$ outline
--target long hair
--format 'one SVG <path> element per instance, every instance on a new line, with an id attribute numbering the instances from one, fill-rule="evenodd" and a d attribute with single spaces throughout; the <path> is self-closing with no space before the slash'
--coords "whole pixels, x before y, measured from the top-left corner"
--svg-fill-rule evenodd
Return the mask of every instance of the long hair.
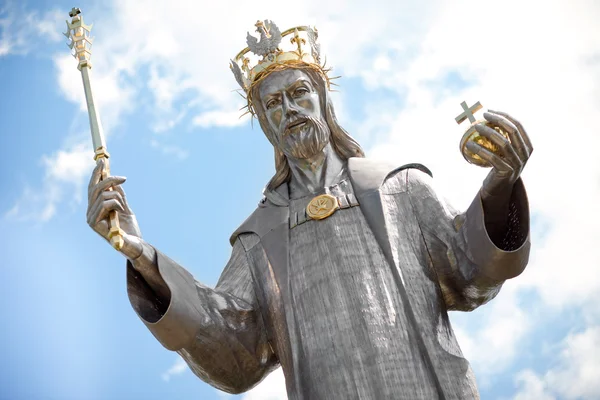
<path id="1" fill-rule="evenodd" d="M 341 159 L 346 160 L 352 157 L 365 157 L 364 152 L 358 143 L 349 135 L 345 129 L 340 126 L 336 118 L 332 102 L 330 97 L 324 80 L 317 72 L 310 68 L 299 68 L 309 76 L 319 95 L 321 108 L 324 112 L 325 119 L 330 131 L 330 142 L 334 150 Z M 252 97 L 254 100 L 252 106 L 262 129 L 268 139 L 274 147 L 275 169 L 275 173 L 267 185 L 266 190 L 271 191 L 275 189 L 283 183 L 288 182 L 291 178 L 291 170 L 288 163 L 287 157 L 276 147 L 273 134 L 270 129 L 260 98 L 259 91 L 259 84 L 252 89 Z"/>

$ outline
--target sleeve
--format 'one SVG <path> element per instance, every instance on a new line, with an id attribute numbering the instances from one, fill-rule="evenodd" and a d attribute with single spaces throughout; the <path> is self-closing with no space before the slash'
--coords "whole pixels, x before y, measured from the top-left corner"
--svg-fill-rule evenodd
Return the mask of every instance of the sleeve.
<path id="1" fill-rule="evenodd" d="M 170 298 L 165 301 L 157 298 L 139 273 L 128 263 L 127 281 L 128 293 L 132 306 L 142 321 L 163 346 L 180 354 L 195 374 L 204 381 L 221 390 L 231 393 L 242 393 L 253 387 L 279 365 L 267 338 L 267 334 L 257 302 L 247 257 L 239 238 L 234 244 L 231 257 L 214 290 L 194 280 L 191 274 L 175 262 L 156 250 L 156 263 L 160 273 L 170 291 Z"/>
<path id="2" fill-rule="evenodd" d="M 518 276 L 526 267 L 529 257 L 530 246 L 529 231 L 529 214 L 528 201 L 523 183 L 520 178 L 514 185 L 506 220 L 508 224 L 506 236 L 497 246 L 490 238 L 485 226 L 484 211 L 479 192 L 465 213 L 458 213 L 433 190 L 432 180 L 427 174 L 415 169 L 407 170 L 407 186 L 412 206 L 415 211 L 428 256 L 437 276 L 448 310 L 470 311 L 494 298 L 497 294 L 505 280 Z"/>

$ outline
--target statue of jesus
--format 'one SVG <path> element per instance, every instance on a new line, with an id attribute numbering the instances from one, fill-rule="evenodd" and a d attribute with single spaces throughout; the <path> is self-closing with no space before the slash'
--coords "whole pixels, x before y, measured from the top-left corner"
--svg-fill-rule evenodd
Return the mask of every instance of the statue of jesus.
<path id="1" fill-rule="evenodd" d="M 505 113 L 491 111 L 483 115 L 490 126 L 477 125 L 477 132 L 498 147 L 496 153 L 472 141 L 466 147 L 493 167 L 466 212 L 458 214 L 432 187 L 431 171 L 419 164 L 390 165 L 365 157 L 360 145 L 338 124 L 328 92 L 330 80 L 320 61 L 316 30 L 304 26 L 281 33 L 271 21 L 257 22 L 261 42 L 249 34 L 248 47 L 232 61 L 232 70 L 245 93 L 249 107 L 274 149 L 276 172 L 267 185 L 258 207 L 230 238 L 233 253 L 214 289 L 201 284 L 185 269 L 144 240 L 121 186 L 125 178 L 115 176 L 100 180 L 104 162 L 101 158 L 91 176 L 87 219 L 90 226 L 105 239 L 108 232 L 107 214 L 117 211 L 124 234 L 122 253 L 127 259 L 127 289 L 132 306 L 146 326 L 163 346 L 180 354 L 198 378 L 228 393 L 243 393 L 281 365 L 290 400 L 329 399 L 479 399 L 473 372 L 460 350 L 448 318 L 448 310 L 470 311 L 496 297 L 504 281 L 518 276 L 527 265 L 530 250 L 528 201 L 520 175 L 531 153 L 531 142 L 521 124 Z M 281 36 L 292 35 L 293 50 L 285 51 L 280 48 Z M 261 58 L 253 68 L 246 54 L 250 50 Z M 492 128 L 497 126 L 508 133 L 508 139 Z"/>

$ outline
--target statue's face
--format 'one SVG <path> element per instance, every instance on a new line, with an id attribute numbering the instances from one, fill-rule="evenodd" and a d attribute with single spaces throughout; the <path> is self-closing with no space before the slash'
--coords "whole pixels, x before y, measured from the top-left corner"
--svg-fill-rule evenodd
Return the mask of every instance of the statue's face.
<path id="1" fill-rule="evenodd" d="M 307 159 L 322 151 L 329 141 L 330 133 L 328 126 L 324 118 L 320 103 L 320 96 L 308 75 L 300 69 L 288 69 L 272 73 L 261 82 L 259 89 L 260 100 L 270 132 L 266 132 L 274 146 L 278 147 L 286 156 L 301 159 Z"/>

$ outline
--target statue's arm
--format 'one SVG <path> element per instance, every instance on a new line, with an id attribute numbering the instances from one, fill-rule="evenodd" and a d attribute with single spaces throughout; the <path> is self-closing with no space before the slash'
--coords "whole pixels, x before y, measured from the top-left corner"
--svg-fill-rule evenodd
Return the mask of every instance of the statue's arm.
<path id="1" fill-rule="evenodd" d="M 206 382 L 217 388 L 230 393 L 239 393 L 249 390 L 279 364 L 268 342 L 266 331 L 257 303 L 247 257 L 239 238 L 234 244 L 231 257 L 214 290 L 196 281 L 188 271 L 152 247 L 144 243 L 146 255 L 127 263 L 127 289 L 132 306 L 144 323 L 157 339 L 169 350 L 177 351 L 185 360 L 196 375 Z"/>
<path id="2" fill-rule="evenodd" d="M 505 280 L 518 276 L 526 267 L 529 257 L 530 244 L 529 237 L 529 214 L 528 201 L 523 183 L 520 177 L 514 184 L 508 207 L 500 207 L 497 211 L 492 207 L 486 207 L 486 212 L 479 192 L 465 213 L 458 213 L 433 189 L 431 177 L 415 168 L 406 172 L 408 191 L 424 241 L 425 249 L 437 275 L 448 308 L 458 310 L 471 310 L 495 297 Z M 490 233 L 490 220 L 494 223 L 494 232 L 505 232 L 501 237 L 491 240 Z M 505 226 L 497 226 L 502 222 Z"/>

